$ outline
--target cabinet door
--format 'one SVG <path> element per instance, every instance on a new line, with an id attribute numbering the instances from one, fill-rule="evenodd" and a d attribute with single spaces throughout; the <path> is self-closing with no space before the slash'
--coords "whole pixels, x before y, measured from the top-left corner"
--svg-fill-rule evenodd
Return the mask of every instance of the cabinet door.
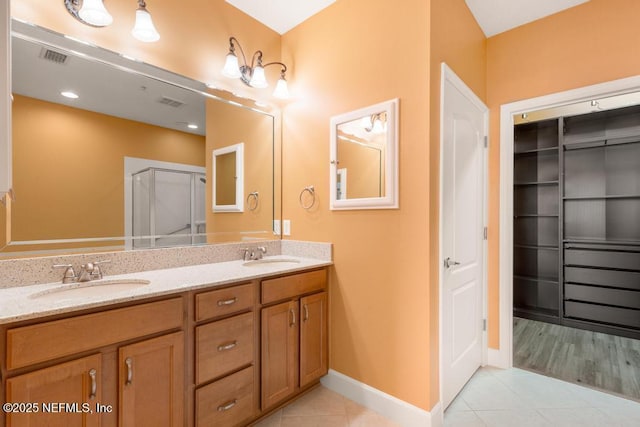
<path id="1" fill-rule="evenodd" d="M 119 388 L 120 404 L 119 423 L 120 427 L 137 426 L 182 426 L 184 422 L 184 336 L 183 332 L 178 332 L 119 348 Z"/>
<path id="2" fill-rule="evenodd" d="M 59 427 L 100 426 L 100 415 L 95 411 L 97 403 L 108 404 L 112 403 L 101 401 L 101 385 L 97 382 L 101 377 L 101 355 L 94 355 L 7 379 L 6 384 L 6 396 L 7 402 L 18 403 L 37 403 L 39 412 L 33 413 L 8 413 L 6 417 L 7 425 L 14 427 L 28 426 L 32 427 L 39 426 Z"/>
<path id="3" fill-rule="evenodd" d="M 324 292 L 305 297 L 300 300 L 300 387 L 303 387 L 315 381 L 327 373 L 327 360 L 328 356 L 327 345 L 327 293 Z"/>
<path id="4" fill-rule="evenodd" d="M 262 309 L 261 313 L 262 319 L 262 354 L 261 363 L 262 369 L 261 373 L 262 379 L 262 398 L 261 405 L 262 409 L 268 408 L 293 394 L 296 390 L 298 369 L 298 317 L 298 301 L 290 301 Z"/>

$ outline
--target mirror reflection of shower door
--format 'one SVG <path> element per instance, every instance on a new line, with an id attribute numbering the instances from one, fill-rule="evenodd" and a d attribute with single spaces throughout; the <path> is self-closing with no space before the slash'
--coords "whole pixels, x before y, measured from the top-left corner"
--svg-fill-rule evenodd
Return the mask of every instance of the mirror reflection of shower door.
<path id="1" fill-rule="evenodd" d="M 140 248 L 180 246 L 206 243 L 205 204 L 206 177 L 204 173 L 155 168 L 151 167 L 132 174 L 132 191 L 133 199 L 132 220 L 133 248 Z"/>

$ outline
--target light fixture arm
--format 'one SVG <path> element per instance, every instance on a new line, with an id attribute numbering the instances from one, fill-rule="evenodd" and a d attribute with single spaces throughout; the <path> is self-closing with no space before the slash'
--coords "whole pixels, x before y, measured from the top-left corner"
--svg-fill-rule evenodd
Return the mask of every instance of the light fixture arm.
<path id="1" fill-rule="evenodd" d="M 80 18 L 79 12 L 82 6 L 82 0 L 64 0 L 64 3 L 67 10 L 73 17 L 84 24 L 96 28 L 100 28 L 105 26 L 103 25 L 96 25 L 86 21 L 81 17 Z"/>
<path id="2" fill-rule="evenodd" d="M 287 70 L 287 66 L 284 63 L 275 61 L 273 62 L 272 62 L 262 65 L 264 69 L 265 67 L 272 65 L 279 65 L 282 67 L 281 72 L 281 78 L 284 78 Z"/>
<path id="3" fill-rule="evenodd" d="M 246 65 L 247 63 L 245 54 L 239 42 L 235 37 L 231 36 L 229 39 L 230 47 L 229 49 L 231 53 L 235 55 L 235 50 L 236 44 L 238 48 L 239 48 L 242 55 L 243 60 L 243 64 Z"/>

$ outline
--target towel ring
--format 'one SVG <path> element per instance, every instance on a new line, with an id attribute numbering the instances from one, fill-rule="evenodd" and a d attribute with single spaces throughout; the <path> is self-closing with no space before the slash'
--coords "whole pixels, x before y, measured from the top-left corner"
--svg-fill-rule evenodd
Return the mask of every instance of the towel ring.
<path id="1" fill-rule="evenodd" d="M 299 196 L 299 200 L 300 204 L 303 209 L 308 210 L 314 206 L 316 201 L 316 199 L 315 190 L 313 185 L 309 185 L 311 186 L 306 186 L 301 192 Z M 303 195 L 308 192 L 309 194 L 311 199 L 311 203 L 309 204 L 305 204 L 303 200 Z"/>
<path id="2" fill-rule="evenodd" d="M 258 191 L 254 191 L 254 192 L 249 193 L 246 200 L 249 212 L 250 211 L 255 211 L 257 208 L 259 204 L 259 195 Z"/>

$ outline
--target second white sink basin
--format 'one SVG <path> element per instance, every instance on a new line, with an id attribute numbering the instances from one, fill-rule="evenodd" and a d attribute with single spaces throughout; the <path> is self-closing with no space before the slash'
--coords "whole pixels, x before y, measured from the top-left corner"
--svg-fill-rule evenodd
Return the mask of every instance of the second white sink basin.
<path id="1" fill-rule="evenodd" d="M 262 258 L 262 259 L 247 261 L 242 264 L 244 266 L 256 266 L 268 264 L 276 264 L 291 263 L 295 264 L 296 263 L 300 263 L 300 260 L 291 258 Z"/>
<path id="2" fill-rule="evenodd" d="M 139 279 L 115 279 L 113 280 L 102 280 L 76 283 L 64 285 L 51 289 L 31 294 L 30 298 L 43 300 L 44 299 L 70 299 L 83 298 L 110 294 L 138 288 L 144 286 L 149 285 L 151 281 Z"/>

